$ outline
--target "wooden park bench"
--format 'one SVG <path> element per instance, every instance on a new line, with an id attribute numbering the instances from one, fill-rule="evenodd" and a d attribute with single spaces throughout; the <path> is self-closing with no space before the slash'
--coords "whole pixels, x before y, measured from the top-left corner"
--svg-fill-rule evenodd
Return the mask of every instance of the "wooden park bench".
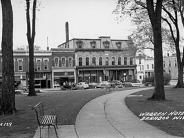
<path id="1" fill-rule="evenodd" d="M 57 118 L 56 114 L 50 115 L 45 114 L 44 111 L 44 106 L 42 102 L 40 102 L 34 106 L 33 109 L 35 111 L 37 120 L 40 130 L 40 138 L 41 138 L 41 133 L 42 127 L 43 129 L 46 125 L 48 128 L 48 134 L 49 132 L 50 126 L 53 126 L 55 130 L 56 137 L 58 138 L 58 136 L 56 128 L 58 128 L 57 125 Z"/>

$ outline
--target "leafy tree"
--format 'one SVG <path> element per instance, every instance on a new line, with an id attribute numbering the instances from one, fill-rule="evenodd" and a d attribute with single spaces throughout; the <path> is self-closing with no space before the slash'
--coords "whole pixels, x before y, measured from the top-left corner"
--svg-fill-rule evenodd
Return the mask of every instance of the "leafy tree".
<path id="1" fill-rule="evenodd" d="M 167 16 L 161 18 L 168 24 L 170 30 L 171 36 L 174 43 L 175 48 L 176 52 L 177 61 L 178 67 L 178 81 L 176 86 L 175 87 L 175 88 L 179 88 L 184 87 L 183 84 L 183 75 L 184 57 L 184 46 L 183 49 L 183 54 L 181 57 L 180 46 L 180 37 L 179 20 L 179 12 L 182 20 L 183 16 L 184 15 L 180 13 L 183 12 L 181 8 L 183 8 L 183 7 L 180 2 L 182 1 L 168 0 L 170 1 L 166 1 L 163 5 L 163 10 Z"/>
<path id="2" fill-rule="evenodd" d="M 163 0 L 133 0 L 135 1 L 129 0 L 119 0 L 118 3 L 118 8 L 119 8 L 121 13 L 131 15 L 133 10 L 133 12 L 136 12 L 141 10 L 145 10 L 147 12 L 152 29 L 153 33 L 154 54 L 154 68 L 155 74 L 154 72 L 155 84 L 155 90 L 153 94 L 149 99 L 158 100 L 165 100 L 164 82 L 163 75 L 163 60 L 162 41 L 161 20 L 162 8 L 162 6 Z M 117 12 L 116 9 L 115 12 Z"/>
<path id="3" fill-rule="evenodd" d="M 163 42 L 167 45 L 165 45 L 164 49 L 171 52 L 176 51 L 178 66 L 178 82 L 176 86 L 174 87 L 183 87 L 183 66 L 184 60 L 180 53 L 180 48 L 178 47 L 182 47 L 179 45 L 180 41 L 180 33 L 178 21 L 179 15 L 178 13 L 180 13 L 181 19 L 183 18 L 184 6 L 183 8 L 182 1 L 168 0 L 166 1 L 164 1 L 162 7 L 163 11 L 165 11 L 163 15 L 162 16 L 163 21 L 164 21 L 162 24 L 162 34 Z M 137 25 L 137 29 L 130 37 L 135 41 L 133 42 L 137 45 L 138 49 L 149 49 L 153 50 L 153 33 L 151 25 L 148 21 L 149 20 L 147 14 L 148 13 L 144 11 L 146 10 L 141 10 L 137 12 L 136 12 L 133 17 L 133 22 Z M 184 24 L 184 18 L 182 21 L 183 21 Z M 168 24 L 169 28 L 168 26 L 167 28 L 167 24 Z M 164 22 L 168 23 L 166 24 Z"/>
<path id="4" fill-rule="evenodd" d="M 12 9 L 11 0 L 1 0 L 2 12 L 2 18 L 3 23 L 2 34 L 2 41 L 1 45 L 2 49 L 2 91 L 0 91 L 0 114 L 13 114 L 14 111 L 16 111 L 15 104 L 15 100 L 14 81 L 14 75 L 13 48 L 13 13 Z"/>
<path id="5" fill-rule="evenodd" d="M 35 96 L 36 94 L 34 86 L 34 75 L 35 77 L 34 68 L 34 47 L 35 33 L 35 29 L 36 13 L 36 6 L 37 0 L 33 0 L 33 6 L 32 23 L 32 27 L 31 29 L 30 13 L 30 0 L 26 0 L 26 13 L 27 29 L 27 39 L 29 47 L 29 92 L 28 96 Z"/>
<path id="6" fill-rule="evenodd" d="M 136 29 L 129 37 L 133 40 L 134 44 L 137 48 L 139 50 L 144 51 L 145 49 L 154 50 L 153 35 L 152 27 L 148 17 L 147 12 L 144 10 L 140 10 L 142 11 L 137 12 L 132 16 L 132 20 L 135 25 L 136 25 Z M 168 51 L 172 53 L 174 49 L 172 44 L 168 47 L 169 46 L 165 44 L 170 44 L 172 39 L 171 40 L 170 30 L 163 25 L 162 28 L 162 40 L 165 45 L 163 45 L 163 48 Z"/>

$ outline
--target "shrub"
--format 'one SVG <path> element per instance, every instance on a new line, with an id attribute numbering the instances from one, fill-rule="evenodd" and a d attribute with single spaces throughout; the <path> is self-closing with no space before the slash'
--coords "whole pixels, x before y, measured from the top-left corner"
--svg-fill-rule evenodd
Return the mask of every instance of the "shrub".
<path id="1" fill-rule="evenodd" d="M 152 77 L 148 77 L 144 78 L 143 83 L 145 83 L 147 87 L 148 84 L 154 85 L 154 76 L 150 76 Z"/>
<path id="2" fill-rule="evenodd" d="M 169 73 L 165 73 L 164 71 L 164 85 L 168 85 L 171 79 L 171 75 Z"/>
<path id="3" fill-rule="evenodd" d="M 171 75 L 165 72 L 164 72 L 163 76 L 164 74 L 164 85 L 168 85 L 171 79 Z M 154 85 L 154 76 L 150 76 L 152 77 L 148 77 L 144 78 L 143 83 L 147 84 L 151 84 Z"/>

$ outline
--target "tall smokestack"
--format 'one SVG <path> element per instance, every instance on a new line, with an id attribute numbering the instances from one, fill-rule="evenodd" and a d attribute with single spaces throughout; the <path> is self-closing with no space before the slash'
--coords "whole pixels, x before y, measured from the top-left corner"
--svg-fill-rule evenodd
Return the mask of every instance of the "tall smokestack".
<path id="1" fill-rule="evenodd" d="M 49 51 L 49 46 L 48 39 L 48 35 L 47 37 L 47 51 Z"/>
<path id="2" fill-rule="evenodd" d="M 70 41 L 69 40 L 69 26 L 67 21 L 65 24 L 66 37 L 66 42 Z"/>

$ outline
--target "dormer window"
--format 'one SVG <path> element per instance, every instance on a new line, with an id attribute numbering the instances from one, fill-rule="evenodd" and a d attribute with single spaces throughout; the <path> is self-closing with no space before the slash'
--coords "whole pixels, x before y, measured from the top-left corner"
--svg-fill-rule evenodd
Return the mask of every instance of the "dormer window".
<path id="1" fill-rule="evenodd" d="M 121 42 L 116 42 L 116 45 L 118 49 L 121 49 Z"/>
<path id="2" fill-rule="evenodd" d="M 91 41 L 90 44 L 92 48 L 96 48 L 96 41 Z"/>
<path id="3" fill-rule="evenodd" d="M 83 41 L 79 40 L 76 42 L 77 48 L 82 48 L 83 44 Z"/>
<path id="4" fill-rule="evenodd" d="M 109 48 L 110 42 L 109 41 L 105 41 L 103 42 L 104 48 Z"/>

